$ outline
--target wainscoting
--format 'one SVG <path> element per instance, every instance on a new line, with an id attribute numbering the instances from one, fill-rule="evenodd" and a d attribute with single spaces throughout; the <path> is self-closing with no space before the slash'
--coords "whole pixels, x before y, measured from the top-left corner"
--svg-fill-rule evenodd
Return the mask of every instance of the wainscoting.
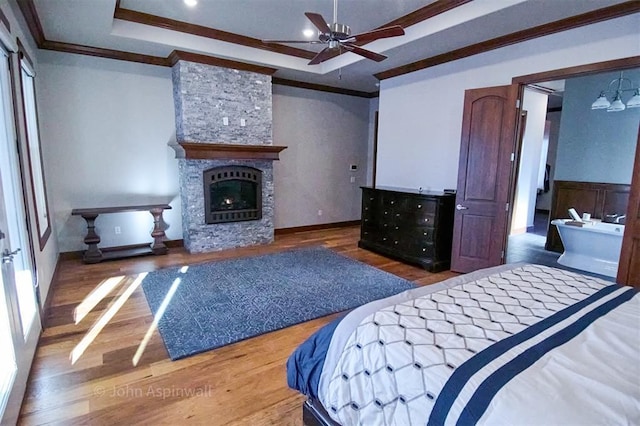
<path id="1" fill-rule="evenodd" d="M 630 185 L 605 183 L 566 181 L 554 181 L 550 217 L 550 221 L 559 218 L 569 218 L 568 209 L 573 207 L 580 215 L 584 212 L 590 213 L 592 218 L 602 219 L 607 214 L 626 214 L 630 190 Z M 545 248 L 552 251 L 562 253 L 564 248 L 555 226 L 549 226 Z"/>

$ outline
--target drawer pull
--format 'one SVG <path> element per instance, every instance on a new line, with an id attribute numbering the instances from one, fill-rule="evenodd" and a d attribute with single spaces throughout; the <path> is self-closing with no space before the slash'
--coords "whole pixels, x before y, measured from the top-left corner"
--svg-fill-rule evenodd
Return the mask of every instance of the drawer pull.
<path id="1" fill-rule="evenodd" d="M 395 202 L 396 201 L 392 201 L 389 203 L 393 205 Z"/>
<path id="2" fill-rule="evenodd" d="M 396 241 L 393 243 L 397 245 L 398 243 L 398 241 Z"/>
<path id="3" fill-rule="evenodd" d="M 395 230 L 398 230 L 400 228 L 397 226 L 395 226 Z"/>
<path id="4" fill-rule="evenodd" d="M 388 239 L 385 237 L 383 237 L 383 241 L 386 241 Z"/>
<path id="5" fill-rule="evenodd" d="M 423 248 L 422 251 L 425 252 L 426 252 L 426 248 Z"/>
<path id="6" fill-rule="evenodd" d="M 429 218 L 425 218 L 424 220 L 425 222 L 429 222 Z"/>
<path id="7" fill-rule="evenodd" d="M 385 215 L 389 213 L 387 212 L 386 210 L 384 213 Z"/>
<path id="8" fill-rule="evenodd" d="M 421 204 L 418 204 L 417 207 L 418 208 L 420 209 L 422 206 Z"/>
<path id="9" fill-rule="evenodd" d="M 401 215 L 398 213 L 397 212 L 396 217 L 399 217 Z"/>
<path id="10" fill-rule="evenodd" d="M 426 236 L 429 234 L 426 232 L 424 232 L 423 235 Z"/>
<path id="11" fill-rule="evenodd" d="M 370 197 L 369 200 L 372 201 L 375 199 L 372 197 Z"/>
<path id="12" fill-rule="evenodd" d="M 365 210 L 369 210 L 369 208 L 367 207 L 365 207 Z"/>

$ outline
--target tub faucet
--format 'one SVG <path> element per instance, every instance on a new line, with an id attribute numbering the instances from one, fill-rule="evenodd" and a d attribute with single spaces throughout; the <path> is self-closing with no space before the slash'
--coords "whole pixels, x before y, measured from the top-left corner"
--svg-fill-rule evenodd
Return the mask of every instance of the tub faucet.
<path id="1" fill-rule="evenodd" d="M 624 221 L 626 217 L 626 215 L 620 215 L 615 218 L 614 223 L 620 224 L 622 219 Z"/>

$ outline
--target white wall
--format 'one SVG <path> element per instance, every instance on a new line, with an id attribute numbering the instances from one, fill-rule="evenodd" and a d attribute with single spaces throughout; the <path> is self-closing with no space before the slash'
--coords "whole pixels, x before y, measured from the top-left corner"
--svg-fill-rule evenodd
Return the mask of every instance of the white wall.
<path id="1" fill-rule="evenodd" d="M 555 166 L 557 153 L 558 140 L 562 111 L 555 111 L 553 112 L 549 112 L 546 117 L 550 124 L 549 135 L 549 145 L 547 155 L 547 164 L 551 165 L 549 176 L 549 191 L 539 194 L 536 201 L 536 208 L 538 209 L 550 211 L 551 207 L 551 200 L 556 168 Z"/>
<path id="2" fill-rule="evenodd" d="M 384 185 L 440 189 L 456 187 L 464 94 L 465 89 L 511 84 L 512 77 L 544 71 L 632 56 L 640 55 L 639 31 L 640 25 L 640 14 L 636 14 L 547 36 L 411 73 L 381 82 L 378 158 L 378 183 Z"/>
<path id="3" fill-rule="evenodd" d="M 36 269 L 41 300 L 44 303 L 48 294 L 52 278 L 54 273 L 59 252 L 57 241 L 55 237 L 56 228 L 54 223 L 51 223 L 52 228 L 52 232 L 44 247 L 40 250 L 39 239 L 37 235 L 37 231 L 33 232 L 32 239 L 32 243 L 35 254 Z M 18 10 L 14 10 L 5 0 L 0 0 L 0 7 L 9 21 L 12 35 L 20 40 L 34 64 L 36 72 L 36 84 L 39 84 L 42 79 L 39 73 L 39 66 L 36 55 L 36 48 L 21 14 Z M 26 195 L 28 212 L 31 229 L 36 230 L 36 215 L 31 186 L 27 184 L 27 193 Z M 50 213 L 52 212 L 52 194 L 49 179 L 50 176 L 45 167 L 44 174 Z M 23 162 L 23 170 L 29 170 Z M 42 133 L 41 116 L 40 119 L 40 128 Z M 41 107 L 38 102 L 38 108 L 40 111 Z M 22 152 L 27 152 L 24 148 Z"/>
<path id="4" fill-rule="evenodd" d="M 366 184 L 369 132 L 369 99 L 277 85 L 273 85 L 273 144 L 289 146 L 280 154 L 280 160 L 274 163 L 275 187 L 275 228 L 282 228 L 356 220 L 360 218 L 360 185 Z M 357 172 L 349 171 L 350 164 L 357 164 Z M 350 182 L 352 176 L 356 182 Z"/>
<path id="5" fill-rule="evenodd" d="M 526 228 L 534 225 L 535 206 L 544 134 L 548 96 L 525 88 L 523 100 L 523 110 L 527 111 L 526 125 L 520 152 L 520 164 L 514 200 L 514 205 L 511 232 L 526 232 Z"/>
<path id="6" fill-rule="evenodd" d="M 366 183 L 367 186 L 373 186 L 374 151 L 375 133 L 377 129 L 375 127 L 375 116 L 378 111 L 379 105 L 379 101 L 378 97 L 371 99 L 369 103 L 369 132 L 368 145 L 367 160 Z"/>
<path id="7" fill-rule="evenodd" d="M 170 68 L 46 51 L 40 51 L 40 83 L 38 89 L 44 161 L 47 174 L 51 214 L 56 225 L 58 241 L 62 252 L 86 249 L 82 240 L 86 230 L 86 224 L 80 216 L 71 216 L 71 209 L 77 208 L 158 203 L 170 203 L 173 209 L 165 212 L 164 218 L 169 227 L 166 232 L 169 239 L 182 239 L 177 164 L 173 150 L 166 145 L 175 137 L 174 112 Z M 95 223 L 104 247 L 151 242 L 152 216 L 147 212 L 101 215 Z M 122 234 L 115 235 L 115 226 L 120 226 Z"/>

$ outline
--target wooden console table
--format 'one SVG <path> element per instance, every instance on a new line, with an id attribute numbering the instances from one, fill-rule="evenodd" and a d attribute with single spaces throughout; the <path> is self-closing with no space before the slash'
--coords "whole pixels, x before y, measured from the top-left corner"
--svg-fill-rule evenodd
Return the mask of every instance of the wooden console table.
<path id="1" fill-rule="evenodd" d="M 87 224 L 87 234 L 84 239 L 85 244 L 89 247 L 84 253 L 83 260 L 86 263 L 97 263 L 103 260 L 151 254 L 160 255 L 167 253 L 167 248 L 164 243 L 165 233 L 161 226 L 162 216 L 164 210 L 172 208 L 167 204 L 155 204 L 151 205 L 145 205 L 113 207 L 89 208 L 73 209 L 71 215 L 79 215 L 83 217 Z M 95 229 L 95 221 L 100 214 L 128 212 L 134 211 L 149 211 L 153 217 L 154 225 L 151 235 L 155 241 L 148 246 L 146 245 L 138 247 L 113 250 L 103 252 L 97 247 L 101 240 Z"/>

